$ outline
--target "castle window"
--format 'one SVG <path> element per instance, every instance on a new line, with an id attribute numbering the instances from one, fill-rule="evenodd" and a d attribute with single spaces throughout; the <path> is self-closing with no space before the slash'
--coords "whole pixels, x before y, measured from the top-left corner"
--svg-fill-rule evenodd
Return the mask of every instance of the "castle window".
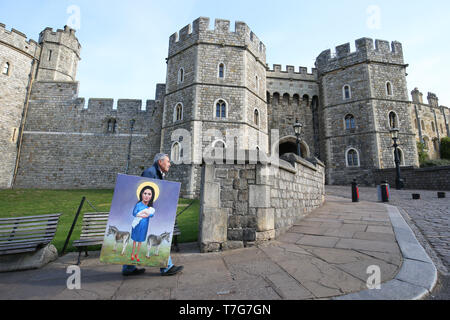
<path id="1" fill-rule="evenodd" d="M 221 99 L 216 102 L 216 118 L 227 118 L 227 103 L 223 100 Z"/>
<path id="2" fill-rule="evenodd" d="M 435 126 L 433 121 L 431 121 L 432 131 L 435 132 L 436 130 Z"/>
<path id="3" fill-rule="evenodd" d="M 345 126 L 346 130 L 354 129 L 356 128 L 355 123 L 355 119 L 353 115 L 352 114 L 348 114 L 345 118 Z"/>
<path id="4" fill-rule="evenodd" d="M 182 152 L 181 147 L 179 142 L 175 142 L 172 146 L 171 153 L 171 158 L 173 162 L 178 163 L 179 163 L 182 157 Z"/>
<path id="5" fill-rule="evenodd" d="M 174 111 L 173 122 L 179 121 L 183 120 L 183 107 L 182 103 L 179 103 L 175 106 Z"/>
<path id="6" fill-rule="evenodd" d="M 182 68 L 180 68 L 178 74 L 178 84 L 180 84 L 184 82 L 184 69 Z"/>
<path id="7" fill-rule="evenodd" d="M 404 156 L 403 151 L 399 148 L 397 148 L 398 156 L 400 161 L 400 165 L 403 166 L 405 165 L 404 160 Z M 395 164 L 395 148 L 393 151 L 393 158 Z"/>
<path id="8" fill-rule="evenodd" d="M 3 69 L 2 73 L 5 75 L 9 76 L 10 70 L 10 63 L 8 62 L 6 62 Z"/>
<path id="9" fill-rule="evenodd" d="M 107 133 L 116 133 L 117 131 L 117 123 L 116 119 L 109 119 L 107 123 Z"/>
<path id="10" fill-rule="evenodd" d="M 346 163 L 347 167 L 359 167 L 360 165 L 359 155 L 357 150 L 353 149 L 348 149 L 346 153 Z"/>
<path id="11" fill-rule="evenodd" d="M 416 118 L 414 121 L 415 129 L 418 129 L 418 122 Z"/>
<path id="12" fill-rule="evenodd" d="M 348 100 L 351 99 L 351 87 L 349 85 L 345 85 L 343 88 L 343 98 L 344 100 Z"/>
<path id="13" fill-rule="evenodd" d="M 225 67 L 224 63 L 220 63 L 218 69 L 218 76 L 220 79 L 224 79 L 225 77 Z"/>
<path id="14" fill-rule="evenodd" d="M 389 123 L 390 129 L 399 128 L 398 118 L 396 113 L 392 111 L 392 112 L 389 113 Z"/>
<path id="15" fill-rule="evenodd" d="M 386 83 L 386 95 L 388 96 L 392 96 L 393 94 L 392 89 L 392 85 L 389 81 L 387 82 Z"/>
<path id="16" fill-rule="evenodd" d="M 255 77 L 255 87 L 258 92 L 259 90 L 259 79 L 257 75 Z"/>
<path id="17" fill-rule="evenodd" d="M 49 50 L 48 61 L 51 61 L 53 51 L 51 50 Z"/>
<path id="18" fill-rule="evenodd" d="M 254 112 L 254 122 L 256 126 L 259 126 L 259 113 L 258 109 L 255 109 Z"/>
<path id="19" fill-rule="evenodd" d="M 421 128 L 422 130 L 426 130 L 425 125 L 423 120 L 421 120 Z"/>

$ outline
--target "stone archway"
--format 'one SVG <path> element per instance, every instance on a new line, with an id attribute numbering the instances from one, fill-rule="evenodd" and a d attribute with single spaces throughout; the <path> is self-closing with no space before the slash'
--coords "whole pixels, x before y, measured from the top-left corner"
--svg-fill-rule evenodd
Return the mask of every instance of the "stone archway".
<path id="1" fill-rule="evenodd" d="M 287 136 L 282 138 L 281 138 L 277 144 L 276 143 L 275 151 L 279 154 L 277 155 L 281 156 L 288 153 L 297 153 L 297 149 L 296 138 L 295 136 Z M 310 149 L 308 145 L 307 145 L 305 141 L 301 141 L 301 145 L 300 146 L 303 158 L 309 158 L 310 156 Z"/>

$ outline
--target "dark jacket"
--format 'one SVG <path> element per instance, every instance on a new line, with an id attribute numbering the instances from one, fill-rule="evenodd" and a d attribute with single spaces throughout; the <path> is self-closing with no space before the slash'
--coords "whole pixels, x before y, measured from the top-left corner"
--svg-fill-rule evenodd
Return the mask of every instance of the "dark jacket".
<path id="1" fill-rule="evenodd" d="M 147 169 L 143 172 L 141 176 L 144 177 L 154 179 L 164 180 L 164 178 L 159 168 L 159 166 L 157 162 L 153 165 L 153 166 Z"/>

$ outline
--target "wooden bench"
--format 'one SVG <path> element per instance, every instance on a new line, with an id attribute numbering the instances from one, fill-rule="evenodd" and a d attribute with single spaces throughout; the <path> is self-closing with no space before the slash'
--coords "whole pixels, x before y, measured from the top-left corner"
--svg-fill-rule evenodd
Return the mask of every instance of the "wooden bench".
<path id="1" fill-rule="evenodd" d="M 53 240 L 61 214 L 50 214 L 52 215 L 30 216 L 25 217 L 3 218 L 0 219 L 0 255 L 14 254 L 28 252 L 33 252 L 49 244 Z"/>
<path id="2" fill-rule="evenodd" d="M 82 224 L 82 231 L 79 240 L 73 241 L 72 245 L 77 248 L 78 248 L 79 252 L 78 260 L 77 264 L 80 265 L 80 260 L 81 254 L 84 249 L 85 253 L 85 256 L 88 256 L 88 246 L 101 245 L 103 244 L 106 228 L 109 216 L 109 212 L 101 212 L 97 213 L 85 213 L 83 217 Z"/>

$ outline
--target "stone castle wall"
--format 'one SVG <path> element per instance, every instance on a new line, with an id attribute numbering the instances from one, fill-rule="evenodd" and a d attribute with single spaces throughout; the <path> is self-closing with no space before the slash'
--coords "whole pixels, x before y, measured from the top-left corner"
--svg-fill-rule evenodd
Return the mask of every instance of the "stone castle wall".
<path id="1" fill-rule="evenodd" d="M 117 110 L 113 110 L 113 99 L 90 99 L 86 109 L 84 99 L 78 98 L 78 82 L 44 82 L 35 82 L 31 95 L 27 121 L 24 132 L 23 143 L 15 188 L 37 188 L 60 189 L 83 188 L 114 188 L 117 173 L 124 173 L 126 168 L 130 138 L 130 120 L 135 120 L 130 157 L 129 175 L 140 175 L 145 168 L 151 166 L 155 154 L 159 152 L 160 132 L 162 108 L 161 104 L 154 101 L 147 101 L 147 111 L 141 111 L 141 100 L 118 100 Z M 115 120 L 117 124 L 114 132 L 108 132 L 108 120 Z"/>
<path id="2" fill-rule="evenodd" d="M 240 164 L 226 164 L 225 160 L 222 164 L 207 164 L 203 165 L 199 241 L 204 252 L 232 249 L 251 245 L 257 242 L 274 239 L 282 234 L 310 212 L 324 203 L 324 166 L 319 160 L 315 165 L 292 154 L 287 158 L 290 162 L 280 159 L 279 165 L 268 165 L 264 162 L 256 162 L 244 161 Z M 249 151 L 246 151 L 246 159 L 249 159 Z"/>
<path id="3" fill-rule="evenodd" d="M 450 166 L 445 166 L 441 167 L 418 168 L 414 167 L 401 167 L 401 176 L 405 183 L 405 189 L 418 190 L 450 191 Z M 378 186 L 383 181 L 387 181 L 391 186 L 391 188 L 395 187 L 396 173 L 396 169 L 394 168 L 387 169 L 375 170 L 373 173 L 375 182 Z"/>

